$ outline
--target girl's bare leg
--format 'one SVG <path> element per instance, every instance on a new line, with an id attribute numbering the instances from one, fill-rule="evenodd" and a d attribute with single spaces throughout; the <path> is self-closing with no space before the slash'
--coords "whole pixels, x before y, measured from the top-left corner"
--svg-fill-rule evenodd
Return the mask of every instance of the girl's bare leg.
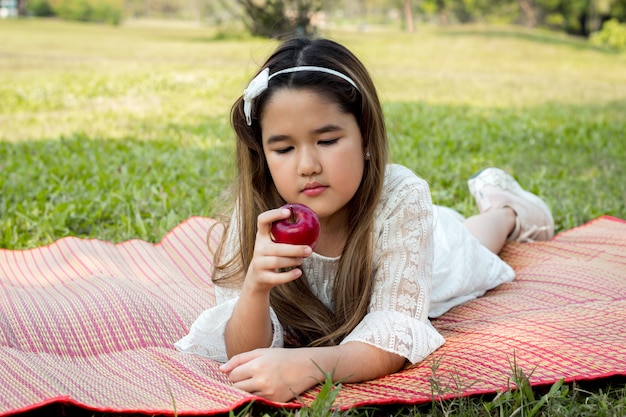
<path id="1" fill-rule="evenodd" d="M 515 227 L 515 223 L 516 213 L 509 207 L 503 207 L 503 208 L 487 211 L 467 218 L 464 223 L 470 233 L 478 239 L 480 243 L 495 254 L 499 254 L 506 242 L 508 237 Z"/>
<path id="2" fill-rule="evenodd" d="M 468 182 L 470 192 L 476 201 L 481 214 L 470 218 L 465 223 L 473 235 L 477 237 L 482 244 L 498 255 L 507 240 L 521 242 L 547 241 L 554 236 L 554 223 L 550 209 L 540 197 L 523 189 L 513 177 L 501 169 L 495 168 L 486 168 L 473 176 Z M 487 215 L 494 212 L 493 217 Z"/>

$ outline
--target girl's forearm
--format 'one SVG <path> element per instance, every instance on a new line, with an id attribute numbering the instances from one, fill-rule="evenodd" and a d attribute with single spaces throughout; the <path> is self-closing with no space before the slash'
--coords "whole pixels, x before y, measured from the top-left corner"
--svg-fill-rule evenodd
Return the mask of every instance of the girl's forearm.
<path id="1" fill-rule="evenodd" d="M 325 373 L 331 373 L 335 382 L 339 381 L 346 382 L 360 382 L 370 380 L 396 372 L 402 368 L 406 362 L 405 358 L 397 354 L 385 351 L 381 349 L 365 343 L 355 341 L 346 343 L 347 344 L 325 348 L 310 348 L 310 360 L 320 369 Z"/>
<path id="2" fill-rule="evenodd" d="M 226 352 L 228 357 L 258 348 L 269 347 L 271 344 L 273 336 L 270 312 L 269 293 L 261 291 L 257 292 L 252 291 L 244 285 L 238 301 L 234 309 L 233 313 L 226 326 L 224 335 L 225 339 Z"/>
<path id="3" fill-rule="evenodd" d="M 359 382 L 369 380 L 395 372 L 401 369 L 405 362 L 403 357 L 360 342 L 351 342 L 339 346 L 325 347 L 256 349 L 236 356 L 220 367 L 221 371 L 227 373 L 237 388 L 280 402 L 288 401 L 318 383 L 325 381 L 327 375 L 331 375 L 334 382 Z"/>

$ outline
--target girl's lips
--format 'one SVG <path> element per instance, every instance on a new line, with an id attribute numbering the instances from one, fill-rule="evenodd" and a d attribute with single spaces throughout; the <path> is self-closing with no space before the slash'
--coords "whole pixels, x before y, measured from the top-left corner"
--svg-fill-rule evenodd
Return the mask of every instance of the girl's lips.
<path id="1" fill-rule="evenodd" d="M 328 187 L 324 186 L 318 185 L 319 186 L 309 187 L 306 188 L 301 192 L 307 196 L 311 197 L 316 196 L 324 192 L 327 188 Z"/>

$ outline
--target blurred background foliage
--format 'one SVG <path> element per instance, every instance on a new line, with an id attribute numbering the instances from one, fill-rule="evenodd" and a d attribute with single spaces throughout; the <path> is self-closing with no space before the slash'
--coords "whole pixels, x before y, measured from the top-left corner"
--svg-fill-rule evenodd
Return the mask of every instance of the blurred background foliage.
<path id="1" fill-rule="evenodd" d="M 54 16 L 68 20 L 101 22 L 117 25 L 126 19 L 149 18 L 192 20 L 212 25 L 220 25 L 232 33 L 242 28 L 253 36 L 278 38 L 296 35 L 313 35 L 333 22 L 349 21 L 364 26 L 371 24 L 388 24 L 401 26 L 410 33 L 419 25 L 428 24 L 451 25 L 461 23 L 505 23 L 544 28 L 592 38 L 595 45 L 615 49 L 626 49 L 626 0 L 84 0 L 83 0 L 14 0 L 21 16 Z"/>

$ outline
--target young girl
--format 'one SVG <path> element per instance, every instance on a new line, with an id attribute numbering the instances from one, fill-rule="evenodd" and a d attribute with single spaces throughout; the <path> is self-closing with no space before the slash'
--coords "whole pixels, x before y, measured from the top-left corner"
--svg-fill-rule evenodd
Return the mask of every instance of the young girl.
<path id="1" fill-rule="evenodd" d="M 335 380 L 358 382 L 386 375 L 423 360 L 445 342 L 429 321 L 452 307 L 481 295 L 489 289 L 514 278 L 513 270 L 496 256 L 507 240 L 548 240 L 553 234 L 553 222 L 549 209 L 538 197 L 523 190 L 511 176 L 493 167 L 479 172 L 468 183 L 479 206 L 480 214 L 465 220 L 454 210 L 433 206 L 427 183 L 405 167 L 388 163 L 388 144 L 382 109 L 371 79 L 361 62 L 346 48 L 330 40 L 291 39 L 279 46 L 232 108 L 232 124 L 237 136 L 237 201 L 229 226 L 215 256 L 216 306 L 204 312 L 176 345 L 179 350 L 199 354 L 225 363 L 220 367 L 238 388 L 275 401 L 288 401 L 325 378 L 323 372 L 331 372 Z M 289 217 L 289 210 L 276 208 L 286 203 L 305 203 L 319 214 L 322 232 L 314 251 L 307 246 L 274 243 L 270 235 L 271 223 Z"/>

